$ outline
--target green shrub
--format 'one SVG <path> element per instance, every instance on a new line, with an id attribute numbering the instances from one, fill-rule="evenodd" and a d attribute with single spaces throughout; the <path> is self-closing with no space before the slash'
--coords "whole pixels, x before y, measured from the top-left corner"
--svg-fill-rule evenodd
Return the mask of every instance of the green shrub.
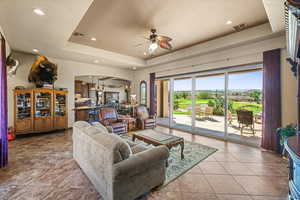
<path id="1" fill-rule="evenodd" d="M 203 99 L 212 99 L 213 97 L 213 95 L 211 93 L 207 92 L 199 92 L 197 95 L 197 99 L 200 99 L 198 100 Z"/>
<path id="2" fill-rule="evenodd" d="M 207 104 L 208 106 L 213 107 L 215 108 L 215 104 L 214 100 L 209 100 Z"/>

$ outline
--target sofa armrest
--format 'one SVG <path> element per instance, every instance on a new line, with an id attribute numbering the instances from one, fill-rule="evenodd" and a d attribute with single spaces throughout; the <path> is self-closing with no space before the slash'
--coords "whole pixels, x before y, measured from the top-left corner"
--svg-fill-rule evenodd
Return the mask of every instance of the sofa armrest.
<path id="1" fill-rule="evenodd" d="M 146 172 L 154 166 L 160 164 L 165 166 L 167 160 L 169 156 L 169 149 L 165 146 L 159 146 L 154 148 L 153 148 L 136 154 L 125 160 L 118 163 L 114 164 L 114 175 L 113 175 L 115 180 L 123 180 L 121 179 L 132 177 L 138 174 Z"/>

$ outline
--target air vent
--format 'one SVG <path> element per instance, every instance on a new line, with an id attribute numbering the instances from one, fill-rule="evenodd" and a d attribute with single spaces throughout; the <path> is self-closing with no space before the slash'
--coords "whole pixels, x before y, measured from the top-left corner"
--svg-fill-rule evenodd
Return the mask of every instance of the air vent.
<path id="1" fill-rule="evenodd" d="M 85 35 L 83 33 L 75 32 L 74 31 L 73 36 L 80 37 L 84 37 Z"/>
<path id="2" fill-rule="evenodd" d="M 244 22 L 243 24 L 239 24 L 239 25 L 233 27 L 235 31 L 239 32 L 240 31 L 244 30 L 248 27 L 247 26 Z"/>

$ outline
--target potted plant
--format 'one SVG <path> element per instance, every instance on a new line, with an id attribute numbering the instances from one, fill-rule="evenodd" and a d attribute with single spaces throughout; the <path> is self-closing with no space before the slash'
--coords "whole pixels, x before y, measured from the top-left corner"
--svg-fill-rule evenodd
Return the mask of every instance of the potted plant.
<path id="1" fill-rule="evenodd" d="M 279 135 L 280 139 L 280 144 L 282 148 L 281 147 L 282 151 L 282 155 L 286 154 L 285 153 L 284 143 L 289 137 L 294 136 L 296 135 L 297 131 L 296 127 L 293 125 L 291 124 L 284 127 L 281 127 L 277 129 L 277 134 Z"/>

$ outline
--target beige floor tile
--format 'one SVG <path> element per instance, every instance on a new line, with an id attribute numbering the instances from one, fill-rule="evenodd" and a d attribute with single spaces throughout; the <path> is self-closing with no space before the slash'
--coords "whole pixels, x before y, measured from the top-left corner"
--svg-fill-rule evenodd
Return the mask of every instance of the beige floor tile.
<path id="1" fill-rule="evenodd" d="M 247 167 L 247 166 L 242 163 L 236 162 L 219 162 L 221 166 L 222 165 L 229 173 L 229 174 L 236 175 L 254 175 L 256 174 Z"/>
<path id="2" fill-rule="evenodd" d="M 249 194 L 254 195 L 277 196 L 281 197 L 287 195 L 288 183 L 287 185 L 288 180 L 282 177 L 277 177 L 257 176 L 234 176 L 235 180 L 240 184 L 243 186 L 243 187 Z"/>
<path id="3" fill-rule="evenodd" d="M 252 199 L 255 200 L 288 200 L 287 196 L 285 197 L 277 197 L 263 196 L 252 196 Z"/>
<path id="4" fill-rule="evenodd" d="M 218 194 L 239 194 L 244 195 L 242 194 L 247 194 L 245 190 L 242 187 L 232 176 L 228 175 L 205 175 L 205 176 L 209 183 L 212 187 L 214 191 Z"/>
<path id="5" fill-rule="evenodd" d="M 218 200 L 217 196 L 215 195 L 217 194 L 203 193 L 192 193 L 182 192 L 182 196 L 183 200 Z"/>
<path id="6" fill-rule="evenodd" d="M 183 197 L 182 196 L 181 192 L 162 192 L 158 191 L 156 192 L 155 192 L 149 195 L 146 199 L 149 200 L 185 200 L 181 198 Z"/>
<path id="7" fill-rule="evenodd" d="M 213 193 L 213 189 L 212 188 L 209 184 L 206 179 L 203 175 L 191 175 L 187 174 L 177 179 L 179 181 L 180 189 L 183 192 L 192 192 L 209 193 Z"/>
<path id="8" fill-rule="evenodd" d="M 227 170 L 218 162 L 203 162 L 198 165 L 201 169 L 204 175 L 205 174 L 222 174 L 227 175 L 229 174 Z"/>
<path id="9" fill-rule="evenodd" d="M 218 199 L 219 200 L 252 200 L 251 196 L 245 195 L 229 195 L 223 194 L 219 194 L 217 195 Z"/>

